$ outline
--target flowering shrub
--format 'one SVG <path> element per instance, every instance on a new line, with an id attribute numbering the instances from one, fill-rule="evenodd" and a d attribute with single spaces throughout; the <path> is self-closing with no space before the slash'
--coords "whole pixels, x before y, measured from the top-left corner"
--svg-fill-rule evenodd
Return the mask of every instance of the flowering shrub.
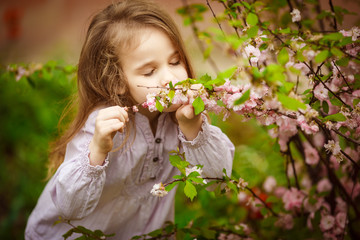
<path id="1" fill-rule="evenodd" d="M 199 4 L 186 5 L 177 11 L 184 17 L 184 23 L 191 26 L 196 35 L 207 45 L 199 45 L 205 56 L 217 72 L 216 61 L 212 60 L 211 51 L 217 45 L 234 60 L 234 66 L 218 74 L 216 78 L 205 75 L 196 79 L 188 79 L 181 82 L 172 82 L 157 94 L 149 95 L 143 106 L 148 107 L 150 111 L 161 111 L 172 104 L 192 104 L 197 115 L 204 110 L 222 116 L 225 121 L 232 113 L 242 115 L 242 121 L 254 120 L 267 131 L 269 135 L 276 140 L 274 147 L 283 157 L 287 184 L 279 185 L 271 175 L 262 186 L 248 186 L 243 179 L 235 180 L 225 176 L 221 179 L 201 178 L 201 172 L 195 170 L 189 175 L 184 173 L 184 169 L 187 165 L 185 159 L 175 163 L 170 160 L 183 173 L 171 183 L 163 183 L 167 192 L 174 184 L 185 182 L 184 193 L 192 200 L 198 195 L 193 183 L 204 184 L 201 180 L 221 182 L 226 185 L 224 189 L 219 188 L 215 191 L 224 193 L 229 204 L 233 204 L 234 194 L 238 199 L 238 203 L 246 206 L 248 217 L 239 222 L 229 221 L 221 223 L 216 221 L 206 225 L 208 233 L 203 226 L 197 233 L 186 231 L 189 238 L 194 237 L 229 239 L 297 238 L 326 239 L 354 239 L 360 236 L 358 228 L 360 219 L 359 204 L 360 186 L 359 182 L 360 122 L 360 44 L 360 30 L 357 26 L 345 31 L 340 29 L 345 14 L 352 14 L 347 10 L 334 4 L 329 0 L 330 11 L 321 10 L 317 1 L 263 1 L 206 1 L 207 6 Z M 207 10 L 211 11 L 216 27 L 201 31 L 197 25 Z M 215 13 L 212 5 L 216 2 L 225 8 L 222 13 Z M 149 234 L 153 237 L 165 236 L 163 231 Z M 228 218 L 237 219 L 229 213 Z M 199 223 L 190 227 L 199 228 Z M 177 229 L 174 233 L 184 231 Z M 269 230 L 269 226 L 276 227 Z"/>

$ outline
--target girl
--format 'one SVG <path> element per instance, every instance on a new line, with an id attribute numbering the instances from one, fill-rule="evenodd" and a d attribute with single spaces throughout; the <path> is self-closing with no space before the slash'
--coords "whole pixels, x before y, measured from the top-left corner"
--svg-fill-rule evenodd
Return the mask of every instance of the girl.
<path id="1" fill-rule="evenodd" d="M 26 229 L 25 238 L 37 240 L 46 239 L 60 239 L 71 227 L 63 223 L 52 226 L 59 216 L 71 220 L 73 225 L 80 225 L 92 230 L 99 229 L 108 234 L 116 233 L 114 239 L 129 239 L 135 235 L 144 234 L 162 227 L 166 221 L 174 221 L 174 190 L 162 198 L 152 196 L 150 192 L 154 184 L 161 182 L 169 182 L 179 171 L 169 163 L 169 151 L 179 148 L 185 152 L 188 161 L 193 165 L 204 164 L 203 177 L 221 177 L 223 167 L 231 174 L 234 147 L 227 137 L 217 127 L 209 125 L 204 114 L 195 115 L 192 105 L 172 105 L 162 113 L 149 111 L 141 106 L 136 113 L 125 108 L 145 102 L 147 94 L 157 89 L 138 86 L 161 87 L 166 86 L 169 82 L 183 80 L 194 76 L 179 33 L 170 17 L 153 4 L 140 0 L 125 0 L 109 6 L 94 17 L 91 21 L 80 57 L 78 68 L 78 111 L 77 116 L 64 136 L 55 144 L 50 159 L 53 167 L 58 169 L 49 181 L 29 219 Z"/>

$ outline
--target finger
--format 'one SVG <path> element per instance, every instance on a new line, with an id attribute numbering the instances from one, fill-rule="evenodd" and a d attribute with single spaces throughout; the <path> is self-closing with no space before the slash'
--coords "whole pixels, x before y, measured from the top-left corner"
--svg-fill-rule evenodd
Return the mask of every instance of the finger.
<path id="1" fill-rule="evenodd" d="M 99 134 L 100 136 L 104 137 L 109 135 L 117 131 L 122 131 L 125 125 L 125 123 L 117 119 L 109 119 L 111 120 L 100 121 L 96 123 L 96 130 Z"/>
<path id="2" fill-rule="evenodd" d="M 176 115 L 177 119 L 180 120 L 184 120 L 193 119 L 195 115 L 194 113 L 194 109 L 193 109 L 192 105 L 183 105 L 177 110 Z"/>
<path id="3" fill-rule="evenodd" d="M 184 116 L 188 119 L 193 119 L 195 116 L 194 109 L 192 105 L 185 105 L 184 108 Z"/>
<path id="4" fill-rule="evenodd" d="M 128 121 L 128 115 L 127 111 L 123 108 L 119 106 L 113 106 L 111 107 L 110 107 L 100 110 L 98 116 L 98 120 L 107 120 L 116 118 L 120 120 L 121 122 L 125 122 Z"/>

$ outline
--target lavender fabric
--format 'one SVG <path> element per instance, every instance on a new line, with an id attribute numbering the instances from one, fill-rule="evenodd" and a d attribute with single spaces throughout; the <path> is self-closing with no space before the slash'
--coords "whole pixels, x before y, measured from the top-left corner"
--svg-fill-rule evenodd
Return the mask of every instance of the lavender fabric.
<path id="1" fill-rule="evenodd" d="M 166 221 L 174 221 L 174 202 L 175 190 L 170 191 L 164 198 L 155 197 L 150 194 L 153 185 L 160 182 L 166 183 L 172 180 L 172 176 L 180 173 L 169 162 L 169 151 L 176 150 L 178 146 L 186 154 L 187 160 L 194 166 L 198 164 L 204 165 L 203 176 L 212 177 L 222 177 L 224 168 L 231 174 L 234 147 L 226 135 L 222 133 L 220 129 L 208 123 L 204 115 L 203 119 L 202 130 L 193 141 L 187 141 L 169 114 L 164 113 L 159 117 L 156 135 L 152 133 L 148 119 L 139 113 L 135 115 L 135 128 L 124 147 L 117 151 L 110 152 L 102 166 L 90 166 L 89 161 L 89 153 L 88 146 L 94 133 L 96 116 L 99 110 L 95 110 L 90 116 L 82 129 L 67 146 L 64 162 L 47 184 L 28 220 L 25 233 L 25 240 L 58 239 L 63 239 L 62 235 L 71 228 L 68 224 L 62 223 L 53 226 L 60 216 L 71 221 L 74 226 L 80 225 L 92 230 L 100 229 L 107 234 L 115 233 L 114 239 L 129 239 L 133 236 L 147 233 L 163 226 Z M 124 133 L 117 133 L 114 138 L 114 146 L 120 146 L 124 139 Z M 74 233 L 70 239 L 74 239 L 80 235 Z"/>

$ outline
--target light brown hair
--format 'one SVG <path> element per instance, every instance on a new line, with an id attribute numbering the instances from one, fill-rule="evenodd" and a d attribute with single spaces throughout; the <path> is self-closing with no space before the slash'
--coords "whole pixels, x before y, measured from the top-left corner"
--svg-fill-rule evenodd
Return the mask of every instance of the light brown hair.
<path id="1" fill-rule="evenodd" d="M 48 169 L 48 178 L 51 176 L 64 160 L 66 146 L 84 125 L 90 113 L 100 106 L 109 106 L 113 105 L 126 106 L 131 106 L 135 103 L 130 95 L 126 77 L 121 66 L 121 53 L 127 50 L 137 44 L 136 40 L 141 32 L 144 28 L 152 27 L 163 31 L 169 38 L 177 50 L 190 78 L 194 78 L 194 74 L 183 44 L 180 34 L 175 24 L 169 15 L 158 6 L 151 2 L 143 0 L 124 0 L 110 5 L 93 17 L 89 26 L 84 44 L 82 48 L 78 65 L 77 80 L 78 89 L 76 100 L 72 102 L 70 110 L 76 108 L 77 112 L 75 117 L 63 135 L 51 145 Z M 129 110 L 129 117 L 133 120 L 133 115 Z"/>

